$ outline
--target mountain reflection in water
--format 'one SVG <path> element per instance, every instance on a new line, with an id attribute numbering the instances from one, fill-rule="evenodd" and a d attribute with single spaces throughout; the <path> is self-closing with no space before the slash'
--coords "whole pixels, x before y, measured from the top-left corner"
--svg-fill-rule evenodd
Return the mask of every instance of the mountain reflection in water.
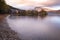
<path id="1" fill-rule="evenodd" d="M 57 40 L 60 39 L 60 17 L 58 16 L 48 16 L 42 19 L 43 18 L 37 17 L 29 17 L 25 16 L 23 17 L 21 16 L 17 18 L 15 17 L 11 17 L 11 19 L 8 15 L 7 18 L 6 18 L 9 25 L 11 29 L 17 31 L 15 32 L 19 33 L 19 37 L 20 36 L 22 40 L 47 40 L 52 39 L 50 40 L 57 39 Z"/>

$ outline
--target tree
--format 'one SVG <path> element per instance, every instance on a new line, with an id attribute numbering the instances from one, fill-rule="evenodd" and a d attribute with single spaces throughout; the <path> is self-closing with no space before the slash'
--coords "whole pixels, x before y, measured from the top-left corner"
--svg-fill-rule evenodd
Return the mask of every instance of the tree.
<path id="1" fill-rule="evenodd" d="M 48 15 L 48 13 L 44 10 L 42 9 L 39 13 L 38 11 L 38 15 L 41 17 L 44 17 Z"/>
<path id="2" fill-rule="evenodd" d="M 5 2 L 5 0 L 0 0 L 0 13 L 3 13 L 8 12 L 9 7 Z"/>

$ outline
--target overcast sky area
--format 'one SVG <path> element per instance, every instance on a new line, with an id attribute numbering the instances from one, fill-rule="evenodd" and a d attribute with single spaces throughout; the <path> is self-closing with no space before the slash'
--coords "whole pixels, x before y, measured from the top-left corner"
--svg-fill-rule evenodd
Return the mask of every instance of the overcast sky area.
<path id="1" fill-rule="evenodd" d="M 51 8 L 57 10 L 59 10 L 60 8 L 60 0 L 5 0 L 8 5 L 21 9 L 34 9 L 36 7 L 46 7 Z"/>

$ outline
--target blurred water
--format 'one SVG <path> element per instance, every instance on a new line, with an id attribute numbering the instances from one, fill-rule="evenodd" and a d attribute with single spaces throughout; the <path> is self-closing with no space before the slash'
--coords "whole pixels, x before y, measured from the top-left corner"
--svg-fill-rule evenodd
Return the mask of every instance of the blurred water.
<path id="1" fill-rule="evenodd" d="M 14 17 L 7 16 L 6 18 L 9 25 L 11 29 L 17 32 L 18 34 L 19 32 L 19 38 L 20 36 L 22 40 L 51 40 L 49 39 L 53 40 L 56 39 L 54 40 L 58 39 L 56 40 L 60 39 L 60 17 L 58 16 L 46 16 L 46 17 L 42 19 L 41 17 L 33 17 L 23 16 L 25 17 L 21 16 L 18 17 L 14 16 L 16 17 L 12 16 Z"/>

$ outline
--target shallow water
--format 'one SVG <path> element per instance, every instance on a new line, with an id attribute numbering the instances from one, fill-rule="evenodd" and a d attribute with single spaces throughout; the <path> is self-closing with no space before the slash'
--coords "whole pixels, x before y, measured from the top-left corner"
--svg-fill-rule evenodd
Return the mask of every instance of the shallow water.
<path id="1" fill-rule="evenodd" d="M 23 16 L 25 17 L 21 16 L 17 17 L 12 16 L 14 17 L 7 16 L 6 18 L 9 25 L 11 29 L 17 32 L 18 34 L 19 32 L 19 38 L 20 36 L 22 40 L 42 40 L 55 39 L 60 39 L 60 17 L 58 16 L 46 16 L 45 18 L 37 17 L 33 17 Z"/>

